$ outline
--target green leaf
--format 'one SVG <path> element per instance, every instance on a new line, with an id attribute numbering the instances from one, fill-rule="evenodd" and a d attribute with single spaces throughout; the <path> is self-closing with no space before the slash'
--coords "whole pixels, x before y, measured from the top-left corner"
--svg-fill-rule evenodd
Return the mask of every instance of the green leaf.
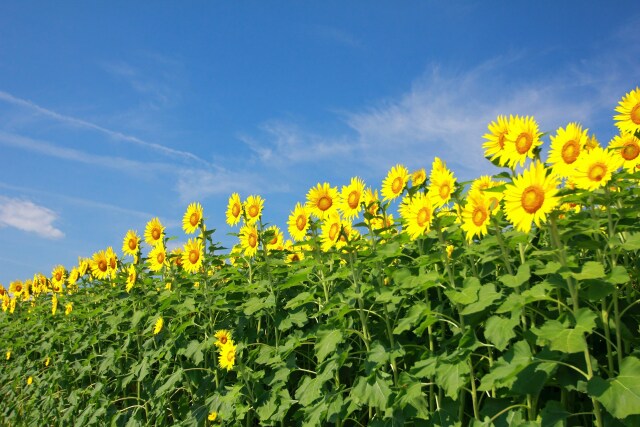
<path id="1" fill-rule="evenodd" d="M 299 327 L 303 327 L 308 319 L 308 316 L 305 309 L 303 308 L 295 312 L 290 313 L 287 317 L 282 320 L 278 326 L 278 329 L 282 331 L 286 331 L 292 328 L 294 324 Z"/>
<path id="2" fill-rule="evenodd" d="M 480 287 L 478 294 L 477 301 L 470 304 L 461 311 L 461 315 L 468 315 L 479 312 L 492 305 L 495 301 L 501 297 L 501 293 L 496 291 L 495 285 L 493 283 L 489 283 Z"/>
<path id="3" fill-rule="evenodd" d="M 406 316 L 399 321 L 396 327 L 393 331 L 393 335 L 398 335 L 405 331 L 410 329 L 419 321 L 420 321 L 431 313 L 429 306 L 425 303 L 419 302 L 410 307 Z"/>
<path id="4" fill-rule="evenodd" d="M 515 314 L 510 318 L 506 318 L 499 316 L 493 316 L 488 319 L 485 324 L 485 336 L 491 343 L 495 345 L 498 350 L 503 351 L 505 350 L 510 340 L 516 336 L 514 328 L 519 324 L 519 319 Z"/>
<path id="5" fill-rule="evenodd" d="M 481 287 L 480 281 L 476 278 L 467 278 L 465 281 L 464 286 L 461 290 L 453 289 L 446 290 L 445 293 L 450 300 L 456 304 L 467 305 L 472 303 L 478 301 L 478 293 Z"/>
<path id="6" fill-rule="evenodd" d="M 313 295 L 310 293 L 305 291 L 305 292 L 300 293 L 290 300 L 287 303 L 284 308 L 287 309 L 297 308 L 299 306 L 313 301 Z"/>
<path id="7" fill-rule="evenodd" d="M 607 282 L 614 284 L 624 284 L 628 283 L 630 279 L 629 274 L 623 266 L 617 265 L 612 270 L 610 274 L 607 278 Z"/>
<path id="8" fill-rule="evenodd" d="M 529 344 L 525 341 L 519 341 L 512 346 L 501 358 L 497 360 L 490 372 L 484 375 L 478 390 L 481 391 L 486 391 L 490 390 L 494 387 L 511 387 L 517 378 L 517 374 L 530 364 L 532 363 L 532 356 Z"/>
<path id="9" fill-rule="evenodd" d="M 196 340 L 192 340 L 187 347 L 185 351 L 185 356 L 193 360 L 195 365 L 199 365 L 202 361 L 204 357 L 202 350 L 201 351 L 202 346 L 200 342 Z"/>
<path id="10" fill-rule="evenodd" d="M 640 360 L 632 355 L 623 360 L 620 369 L 620 374 L 615 378 L 605 380 L 599 377 L 595 377 L 590 380 L 587 387 L 588 394 L 596 399 L 613 415 L 617 418 L 623 419 L 630 415 L 640 414 Z"/>
<path id="11" fill-rule="evenodd" d="M 438 363 L 436 374 L 435 382 L 444 389 L 446 395 L 455 400 L 457 399 L 459 390 L 468 382 L 469 366 L 466 360 L 461 361 L 461 362 L 454 364 L 443 362 Z"/>
<path id="12" fill-rule="evenodd" d="M 334 351 L 339 343 L 343 341 L 344 337 L 341 331 L 334 329 L 332 330 L 320 330 L 317 335 L 318 335 L 318 340 L 315 344 L 314 348 L 316 352 L 316 356 L 318 360 L 318 363 L 320 363 L 325 359 L 327 355 Z"/>
<path id="13" fill-rule="evenodd" d="M 541 427 L 564 427 L 564 420 L 569 417 L 570 414 L 559 401 L 548 401 L 544 409 L 540 412 L 541 418 Z"/>
<path id="14" fill-rule="evenodd" d="M 634 233 L 628 235 L 626 241 L 620 246 L 624 249 L 628 251 L 632 251 L 640 249 L 640 233 Z"/>
<path id="15" fill-rule="evenodd" d="M 156 391 L 155 396 L 158 397 L 162 396 L 165 393 L 174 388 L 175 384 L 182 378 L 182 369 L 178 368 Z"/>
<path id="16" fill-rule="evenodd" d="M 560 351 L 566 353 L 572 353 L 581 352 L 587 349 L 587 344 L 585 334 L 589 334 L 596 327 L 595 320 L 597 317 L 596 313 L 586 308 L 581 308 L 576 314 L 576 328 L 569 327 L 557 320 L 548 320 L 541 328 L 532 328 L 532 330 L 543 344 L 548 342 L 550 350 Z"/>
<path id="17" fill-rule="evenodd" d="M 526 263 L 519 266 L 516 275 L 504 275 L 499 277 L 499 279 L 505 286 L 509 287 L 516 288 L 520 286 L 529 280 L 530 276 L 530 270 L 529 265 Z"/>
<path id="18" fill-rule="evenodd" d="M 573 273 L 571 274 L 574 278 L 578 280 L 595 279 L 604 278 L 605 276 L 604 266 L 600 262 L 592 261 L 587 261 L 584 265 L 580 273 Z"/>
<path id="19" fill-rule="evenodd" d="M 378 371 L 369 377 L 359 377 L 352 389 L 350 397 L 355 401 L 372 407 L 377 408 L 383 411 L 387 408 L 391 394 L 392 393 L 388 383 L 391 381 L 386 373 L 387 378 L 384 378 L 382 371 Z"/>

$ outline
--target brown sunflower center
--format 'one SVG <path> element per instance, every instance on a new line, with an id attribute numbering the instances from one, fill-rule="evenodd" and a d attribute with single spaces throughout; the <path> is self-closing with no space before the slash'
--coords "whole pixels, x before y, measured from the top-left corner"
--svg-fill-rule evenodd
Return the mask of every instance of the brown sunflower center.
<path id="1" fill-rule="evenodd" d="M 133 238 L 130 238 L 128 241 L 128 245 L 129 249 L 133 251 L 134 250 L 137 248 L 137 239 Z"/>
<path id="2" fill-rule="evenodd" d="M 17 284 L 15 287 L 16 293 L 20 293 L 22 290 L 22 286 L 21 284 Z"/>
<path id="3" fill-rule="evenodd" d="M 570 140 L 563 145 L 561 154 L 563 161 L 567 164 L 572 164 L 577 158 L 579 154 L 580 150 L 579 144 L 574 140 Z"/>
<path id="4" fill-rule="evenodd" d="M 329 237 L 331 241 L 335 241 L 340 228 L 339 224 L 335 223 L 333 223 L 330 228 L 329 233 Z"/>
<path id="5" fill-rule="evenodd" d="M 359 203 L 360 195 L 361 194 L 357 191 L 352 191 L 349 195 L 347 200 L 348 206 L 352 209 L 356 209 Z"/>
<path id="6" fill-rule="evenodd" d="M 544 191 L 540 187 L 536 186 L 529 186 L 522 192 L 521 199 L 521 204 L 523 208 L 528 214 L 532 214 L 539 210 L 543 204 L 545 198 Z"/>
<path id="7" fill-rule="evenodd" d="M 258 206 L 255 205 L 251 205 L 248 211 L 249 216 L 252 217 L 252 218 L 257 216 L 259 212 L 259 210 Z"/>
<path id="8" fill-rule="evenodd" d="M 116 259 L 114 258 L 110 258 L 109 263 L 111 269 L 115 269 L 116 267 Z"/>
<path id="9" fill-rule="evenodd" d="M 55 279 L 56 281 L 60 281 L 62 278 L 62 274 L 59 270 L 55 275 Z"/>
<path id="10" fill-rule="evenodd" d="M 232 207 L 231 212 L 234 217 L 240 216 L 239 215 L 241 210 L 241 206 L 237 203 L 235 203 Z"/>
<path id="11" fill-rule="evenodd" d="M 479 227 L 482 226 L 487 218 L 487 211 L 484 209 L 480 207 L 475 207 L 475 208 L 472 215 L 472 220 L 475 225 Z"/>
<path id="12" fill-rule="evenodd" d="M 189 222 L 193 228 L 194 227 L 197 226 L 200 220 L 200 217 L 198 213 L 197 212 L 193 212 L 190 217 Z"/>
<path id="13" fill-rule="evenodd" d="M 320 198 L 317 203 L 317 207 L 322 211 L 325 211 L 331 207 L 333 203 L 331 198 L 325 195 L 325 196 L 320 197 Z"/>
<path id="14" fill-rule="evenodd" d="M 640 147 L 638 143 L 632 142 L 626 142 L 621 151 L 621 154 L 624 159 L 628 161 L 633 160 L 639 156 L 640 152 Z"/>
<path id="15" fill-rule="evenodd" d="M 449 183 L 443 183 L 439 188 L 439 194 L 441 198 L 441 199 L 445 200 L 449 197 L 451 189 Z"/>
<path id="16" fill-rule="evenodd" d="M 505 144 L 505 140 L 506 132 L 502 132 L 498 137 L 497 142 L 501 150 L 502 149 L 503 149 Z"/>
<path id="17" fill-rule="evenodd" d="M 601 162 L 597 162 L 591 165 L 590 164 L 587 174 L 588 178 L 592 181 L 601 181 L 605 176 L 607 172 L 607 165 Z"/>
<path id="18" fill-rule="evenodd" d="M 255 234 L 251 233 L 248 237 L 248 243 L 251 248 L 255 248 L 257 244 L 257 237 Z"/>
<path id="19" fill-rule="evenodd" d="M 158 264 L 163 264 L 165 259 L 165 253 L 163 252 L 159 252 L 156 257 L 156 260 Z"/>
<path id="20" fill-rule="evenodd" d="M 275 245 L 277 243 L 278 239 L 277 235 L 274 235 L 274 236 L 269 243 L 271 245 Z"/>
<path id="21" fill-rule="evenodd" d="M 106 260 L 100 260 L 98 263 L 98 269 L 103 272 L 105 272 L 107 269 L 107 264 Z"/>
<path id="22" fill-rule="evenodd" d="M 396 177 L 393 181 L 391 187 L 393 193 L 395 194 L 399 194 L 401 191 L 403 187 L 403 181 L 401 177 Z"/>
<path id="23" fill-rule="evenodd" d="M 307 221 L 306 216 L 304 215 L 299 215 L 296 220 L 296 228 L 300 231 L 301 231 L 305 228 Z"/>
<path id="24" fill-rule="evenodd" d="M 300 258 L 298 254 L 293 254 L 291 257 L 291 261 L 300 261 Z"/>
<path id="25" fill-rule="evenodd" d="M 154 240 L 156 240 L 160 239 L 161 234 L 161 230 L 158 228 L 154 228 L 151 233 L 152 236 Z"/>
<path id="26" fill-rule="evenodd" d="M 630 114 L 631 121 L 637 125 L 640 125 L 640 102 L 639 102 L 631 109 Z"/>
<path id="27" fill-rule="evenodd" d="M 515 142 L 516 148 L 519 154 L 523 154 L 527 153 L 531 146 L 533 142 L 533 138 L 531 134 L 527 132 L 522 132 L 517 138 Z"/>
<path id="28" fill-rule="evenodd" d="M 226 335 L 222 335 L 219 339 L 219 342 L 224 345 L 225 344 L 227 343 L 227 337 Z"/>
<path id="29" fill-rule="evenodd" d="M 131 283 L 135 282 L 136 277 L 136 273 L 134 272 L 133 272 L 129 274 L 128 278 L 128 282 Z"/>
<path id="30" fill-rule="evenodd" d="M 426 207 L 422 207 L 419 211 L 417 215 L 417 222 L 418 226 L 423 227 L 428 223 L 430 222 L 430 218 L 431 214 L 430 210 Z"/>
<path id="31" fill-rule="evenodd" d="M 228 362 L 231 363 L 235 360 L 235 351 L 230 351 L 227 353 L 227 357 L 226 357 Z"/>
<path id="32" fill-rule="evenodd" d="M 191 264 L 196 264 L 199 259 L 200 255 L 199 251 L 195 249 L 192 249 L 189 254 L 189 260 Z"/>

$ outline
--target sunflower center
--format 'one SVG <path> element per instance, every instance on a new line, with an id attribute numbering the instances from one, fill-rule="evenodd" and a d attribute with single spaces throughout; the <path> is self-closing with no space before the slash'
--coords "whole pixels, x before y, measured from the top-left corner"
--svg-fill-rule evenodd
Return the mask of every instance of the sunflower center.
<path id="1" fill-rule="evenodd" d="M 329 233 L 329 237 L 331 241 L 335 241 L 340 228 L 339 224 L 335 223 L 333 223 L 330 228 Z"/>
<path id="2" fill-rule="evenodd" d="M 421 227 L 425 226 L 430 220 L 430 215 L 431 213 L 429 209 L 425 207 L 424 207 L 419 210 L 419 211 L 417 215 L 417 224 Z"/>
<path id="3" fill-rule="evenodd" d="M 296 220 L 296 228 L 300 231 L 301 231 L 305 228 L 307 221 L 306 217 L 303 215 L 299 215 Z"/>
<path id="4" fill-rule="evenodd" d="M 403 187 L 403 181 L 401 177 L 396 177 L 393 181 L 391 187 L 393 193 L 395 194 L 399 194 L 401 191 Z"/>
<path id="5" fill-rule="evenodd" d="M 483 209 L 480 207 L 476 207 L 473 212 L 472 216 L 472 220 L 475 225 L 479 227 L 483 225 L 487 217 L 487 213 L 485 209 Z"/>
<path id="6" fill-rule="evenodd" d="M 128 242 L 128 246 L 130 250 L 135 250 L 137 246 L 137 240 L 134 238 L 130 238 Z"/>
<path id="7" fill-rule="evenodd" d="M 236 217 L 240 214 L 241 208 L 239 204 L 237 203 L 235 203 L 232 208 L 231 211 L 233 216 Z"/>
<path id="8" fill-rule="evenodd" d="M 270 245 L 274 245 L 276 244 L 278 240 L 277 235 L 275 235 L 269 243 Z"/>
<path id="9" fill-rule="evenodd" d="M 130 274 L 129 274 L 128 278 L 128 282 L 131 283 L 133 283 L 135 280 L 136 276 L 135 272 Z"/>
<path id="10" fill-rule="evenodd" d="M 631 120 L 637 125 L 640 125 L 640 103 L 638 103 L 631 109 L 630 116 Z"/>
<path id="11" fill-rule="evenodd" d="M 191 226 L 195 227 L 199 222 L 200 218 L 199 219 L 199 215 L 197 212 L 193 212 L 190 217 L 189 221 L 191 225 Z"/>
<path id="12" fill-rule="evenodd" d="M 160 238 L 161 234 L 161 230 L 158 228 L 154 228 L 151 234 L 154 240 L 158 240 Z"/>
<path id="13" fill-rule="evenodd" d="M 251 218 L 252 216 L 252 218 L 257 216 L 259 212 L 259 208 L 255 205 L 251 205 L 253 206 L 250 206 L 248 213 Z"/>
<path id="14" fill-rule="evenodd" d="M 98 263 L 98 269 L 103 272 L 105 272 L 107 269 L 107 264 L 106 260 L 100 260 Z"/>
<path id="15" fill-rule="evenodd" d="M 360 195 L 358 191 L 352 191 L 349 195 L 347 200 L 348 206 L 352 209 L 356 209 L 358 205 L 359 201 Z"/>
<path id="16" fill-rule="evenodd" d="M 443 183 L 439 188 L 439 194 L 442 199 L 445 200 L 448 198 L 451 190 L 449 183 Z"/>
<path id="17" fill-rule="evenodd" d="M 227 354 L 227 361 L 231 363 L 235 360 L 235 351 L 229 351 Z"/>
<path id="18" fill-rule="evenodd" d="M 577 158 L 579 154 L 580 148 L 578 143 L 574 140 L 570 140 L 563 145 L 561 154 L 562 158 L 566 164 L 572 164 Z"/>
<path id="19" fill-rule="evenodd" d="M 257 243 L 257 236 L 253 233 L 248 236 L 248 242 L 250 247 L 252 248 L 256 247 Z"/>
<path id="20" fill-rule="evenodd" d="M 156 257 L 157 263 L 159 264 L 163 264 L 165 259 L 165 255 L 164 252 L 159 252 Z"/>
<path id="21" fill-rule="evenodd" d="M 219 342 L 224 345 L 225 344 L 227 343 L 227 337 L 228 336 L 224 335 L 219 338 Z"/>
<path id="22" fill-rule="evenodd" d="M 300 259 L 298 254 L 293 254 L 291 258 L 292 261 L 299 261 Z"/>
<path id="23" fill-rule="evenodd" d="M 20 293 L 22 290 L 22 285 L 18 285 L 20 284 L 16 285 L 15 290 L 16 288 L 16 293 Z"/>
<path id="24" fill-rule="evenodd" d="M 116 267 L 116 260 L 115 258 L 111 258 L 109 261 L 109 264 L 111 269 L 115 269 Z"/>
<path id="25" fill-rule="evenodd" d="M 505 144 L 504 144 L 506 132 L 502 132 L 498 137 L 498 138 L 497 142 L 501 150 L 502 149 L 503 149 Z"/>
<path id="26" fill-rule="evenodd" d="M 317 207 L 322 211 L 326 211 L 328 209 L 332 206 L 332 200 L 330 197 L 326 196 L 322 196 L 318 201 L 317 203 Z"/>
<path id="27" fill-rule="evenodd" d="M 189 260 L 191 264 L 193 264 L 197 263 L 198 259 L 199 259 L 200 255 L 198 250 L 197 250 L 194 249 L 190 251 L 189 256 Z"/>
<path id="28" fill-rule="evenodd" d="M 633 142 L 627 142 L 624 146 L 621 151 L 621 154 L 624 159 L 628 161 L 633 160 L 640 154 L 640 147 L 637 143 Z"/>
<path id="29" fill-rule="evenodd" d="M 545 197 L 543 190 L 537 186 L 528 186 L 523 192 L 521 198 L 521 204 L 523 208 L 528 214 L 532 214 L 536 212 L 543 204 Z"/>
<path id="30" fill-rule="evenodd" d="M 522 132 L 518 137 L 515 142 L 516 148 L 519 154 L 523 154 L 527 153 L 533 143 L 533 139 L 531 134 L 527 132 Z"/>
<path id="31" fill-rule="evenodd" d="M 56 281 L 60 281 L 62 279 L 62 275 L 61 272 L 56 272 L 55 277 Z"/>
<path id="32" fill-rule="evenodd" d="M 590 166 L 587 174 L 588 178 L 592 181 L 601 181 L 605 176 L 607 172 L 607 165 L 601 162 L 596 162 Z"/>

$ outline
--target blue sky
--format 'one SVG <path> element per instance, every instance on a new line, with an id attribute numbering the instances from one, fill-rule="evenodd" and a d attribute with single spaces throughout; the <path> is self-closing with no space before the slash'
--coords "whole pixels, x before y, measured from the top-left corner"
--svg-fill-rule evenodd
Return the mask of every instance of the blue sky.
<path id="1" fill-rule="evenodd" d="M 606 144 L 616 132 L 611 115 L 620 97 L 640 84 L 640 7 L 636 1 L 596 2 L 434 2 L 430 1 L 216 2 L 46 2 L 0 2 L 0 284 L 31 278 L 36 271 L 49 275 L 55 265 L 75 266 L 77 259 L 112 245 L 118 252 L 127 229 L 143 232 L 146 221 L 158 215 L 177 245 L 186 240 L 179 223 L 188 203 L 201 201 L 209 228 L 216 228 L 217 239 L 228 245 L 235 243 L 223 218 L 229 194 L 260 194 L 266 199 L 264 219 L 285 229 L 288 213 L 318 181 L 342 187 L 355 175 L 378 189 L 387 171 L 397 163 L 429 169 L 434 156 L 443 158 L 461 181 L 497 171 L 482 155 L 482 138 L 488 123 L 501 114 L 534 115 L 543 131 L 552 132 L 571 121 L 579 121 Z"/>

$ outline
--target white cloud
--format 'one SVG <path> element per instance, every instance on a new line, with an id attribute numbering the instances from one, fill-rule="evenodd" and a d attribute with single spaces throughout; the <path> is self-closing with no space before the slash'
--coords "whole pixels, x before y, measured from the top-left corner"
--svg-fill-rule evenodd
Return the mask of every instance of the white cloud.
<path id="1" fill-rule="evenodd" d="M 0 227 L 6 226 L 16 228 L 23 231 L 34 233 L 42 237 L 53 239 L 59 239 L 64 237 L 64 233 L 60 230 L 52 225 L 58 219 L 58 215 L 49 209 L 35 204 L 29 201 L 16 199 L 0 196 Z"/>

